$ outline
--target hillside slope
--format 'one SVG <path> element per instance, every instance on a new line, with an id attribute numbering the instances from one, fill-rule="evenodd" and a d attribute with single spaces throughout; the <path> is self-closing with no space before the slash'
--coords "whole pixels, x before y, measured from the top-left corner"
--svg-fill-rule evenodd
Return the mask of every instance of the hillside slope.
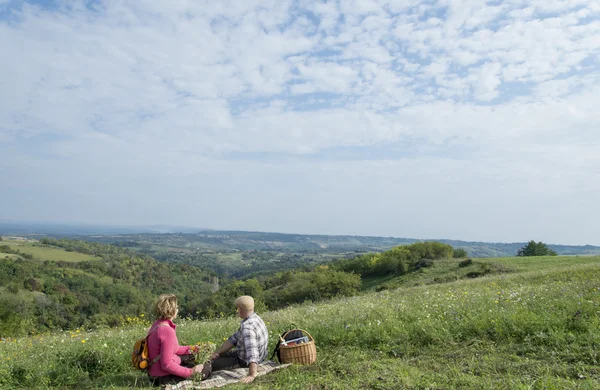
<path id="1" fill-rule="evenodd" d="M 127 322 L 128 318 L 148 309 L 151 304 L 149 297 L 168 290 L 188 296 L 192 300 L 210 293 L 211 287 L 209 283 L 212 274 L 199 268 L 183 264 L 169 264 L 157 261 L 147 256 L 142 256 L 121 248 L 70 240 L 55 240 L 45 239 L 40 242 L 0 241 L 0 337 L 5 337 L 58 329 L 73 329 L 80 327 L 116 326 Z"/>
<path id="2" fill-rule="evenodd" d="M 306 330 L 315 338 L 318 349 L 318 362 L 310 366 L 296 366 L 256 379 L 253 389 L 343 389 L 347 388 L 402 389 L 480 389 L 484 388 L 521 389 L 600 389 L 599 355 L 597 347 L 600 342 L 600 257 L 579 258 L 574 264 L 567 258 L 502 259 L 514 272 L 439 284 L 414 286 L 372 293 L 315 304 L 307 303 L 277 311 L 260 313 L 270 330 L 271 348 L 280 333 L 293 323 Z M 128 351 L 134 340 L 146 331 L 147 323 L 114 330 L 57 333 L 5 340 L 0 345 L 0 387 L 7 388 L 148 388 L 145 374 L 128 369 Z M 230 318 L 216 321 L 179 321 L 178 334 L 181 345 L 210 340 L 217 343 L 237 329 L 239 319 Z M 35 362 L 27 357 L 33 354 L 39 356 Z M 232 389 L 248 388 L 243 385 L 233 385 Z"/>

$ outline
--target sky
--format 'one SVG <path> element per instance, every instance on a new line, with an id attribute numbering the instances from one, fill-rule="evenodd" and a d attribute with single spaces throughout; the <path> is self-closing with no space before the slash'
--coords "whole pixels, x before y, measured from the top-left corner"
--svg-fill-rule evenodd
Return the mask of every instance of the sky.
<path id="1" fill-rule="evenodd" d="M 177 225 L 221 229 L 316 234 L 342 234 L 500 242 L 543 241 L 551 244 L 600 244 L 600 0 L 513 0 L 501 1 L 439 0 L 373 1 L 263 0 L 213 1 L 170 0 L 40 1 L 0 0 L 0 220 L 122 225 Z"/>

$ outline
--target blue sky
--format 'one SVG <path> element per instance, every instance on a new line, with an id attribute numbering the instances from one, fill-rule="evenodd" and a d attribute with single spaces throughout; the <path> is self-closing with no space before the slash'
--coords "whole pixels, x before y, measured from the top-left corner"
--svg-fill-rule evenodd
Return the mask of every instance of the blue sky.
<path id="1" fill-rule="evenodd" d="M 457 239 L 506 242 L 534 239 L 554 243 L 600 245 L 600 109 L 600 1 L 527 0 L 494 1 L 442 0 L 250 1 L 40 1 L 0 0 L 0 219 L 124 225 L 169 224 L 243 230 Z"/>

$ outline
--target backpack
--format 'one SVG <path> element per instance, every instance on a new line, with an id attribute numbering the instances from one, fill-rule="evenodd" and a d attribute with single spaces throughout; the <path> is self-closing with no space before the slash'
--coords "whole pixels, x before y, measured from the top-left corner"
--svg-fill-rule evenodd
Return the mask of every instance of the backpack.
<path id="1" fill-rule="evenodd" d="M 146 371 L 153 364 L 160 360 L 161 355 L 156 356 L 151 362 L 149 358 L 148 347 L 148 337 L 160 326 L 168 326 L 165 324 L 160 324 L 150 330 L 146 337 L 138 339 L 134 344 L 133 351 L 131 355 L 131 361 L 134 368 L 136 369 Z"/>
<path id="2" fill-rule="evenodd" d="M 302 330 L 296 329 L 292 329 L 294 330 L 289 330 L 282 333 L 278 340 L 271 357 L 270 359 L 271 361 L 276 354 L 277 356 L 277 360 L 281 363 L 280 349 L 280 345 L 282 341 L 288 341 L 293 340 L 304 337 Z"/>

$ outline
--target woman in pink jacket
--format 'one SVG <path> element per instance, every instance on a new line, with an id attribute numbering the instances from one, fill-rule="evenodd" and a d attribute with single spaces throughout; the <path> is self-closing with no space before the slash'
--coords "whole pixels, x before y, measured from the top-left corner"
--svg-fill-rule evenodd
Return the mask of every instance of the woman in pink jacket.
<path id="1" fill-rule="evenodd" d="M 194 365 L 194 358 L 190 350 L 189 346 L 180 346 L 176 334 L 176 325 L 172 322 L 176 317 L 178 313 L 178 307 L 176 295 L 171 294 L 164 294 L 159 296 L 154 306 L 154 310 L 157 320 L 153 323 L 148 332 L 148 348 L 149 358 L 151 362 L 148 372 L 151 381 L 154 386 L 160 386 L 168 384 L 174 384 L 187 379 L 197 373 L 203 373 L 203 379 L 208 376 L 211 372 L 203 372 L 203 364 Z"/>

